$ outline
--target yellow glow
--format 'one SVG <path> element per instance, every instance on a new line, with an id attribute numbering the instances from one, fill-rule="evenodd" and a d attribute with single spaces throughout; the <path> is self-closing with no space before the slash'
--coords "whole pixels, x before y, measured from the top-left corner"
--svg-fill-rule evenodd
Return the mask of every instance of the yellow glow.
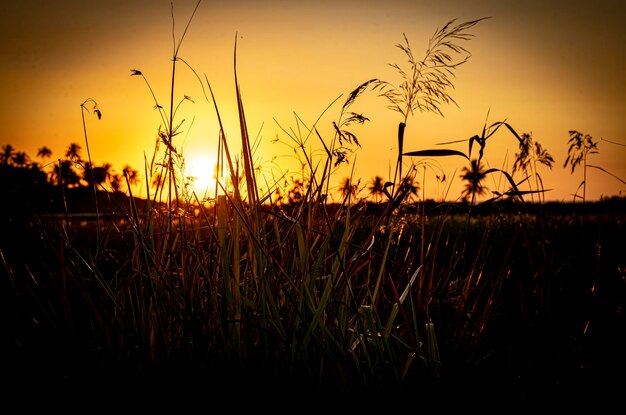
<path id="1" fill-rule="evenodd" d="M 213 154 L 193 154 L 190 156 L 185 158 L 185 178 L 192 183 L 192 187 L 199 199 L 206 199 L 214 196 L 215 190 L 215 175 L 217 159 Z"/>
<path id="2" fill-rule="evenodd" d="M 452 18 L 463 20 L 492 16 L 470 31 L 476 36 L 463 44 L 473 55 L 458 71 L 451 94 L 459 106 L 443 105 L 444 116 L 418 112 L 407 121 L 403 146 L 406 151 L 441 148 L 437 143 L 461 140 L 480 133 L 488 116 L 488 123 L 505 120 L 520 133 L 530 132 L 556 160 L 552 169 L 540 165 L 547 200 L 571 200 L 583 177 L 582 171 L 562 167 L 568 152 L 568 130 L 580 130 L 600 142 L 600 151 L 588 160 L 625 180 L 626 86 L 622 48 L 624 2 L 576 3 L 565 10 L 559 5 L 489 0 L 481 2 L 406 0 L 379 2 L 334 1 L 332 11 L 314 2 L 202 2 L 178 53 L 183 60 L 177 62 L 174 90 L 175 125 L 183 124 L 172 144 L 185 155 L 199 195 L 212 186 L 213 161 L 195 162 L 199 144 L 216 152 L 219 126 L 211 95 L 215 98 L 234 161 L 241 143 L 234 78 L 234 40 L 237 33 L 237 74 L 249 136 L 256 142 L 255 161 L 268 175 L 268 185 L 301 170 L 289 132 L 303 138 L 303 148 L 323 157 L 320 140 L 295 120 L 295 113 L 308 128 L 315 127 L 327 145 L 333 139 L 332 121 L 336 121 L 348 94 L 367 79 L 378 78 L 397 84 L 402 80 L 389 64 L 396 63 L 406 69 L 406 58 L 396 46 L 406 33 L 416 59 L 421 59 L 432 33 Z M 175 1 L 176 30 L 173 35 L 171 2 L 83 2 L 68 0 L 32 6 L 31 2 L 9 2 L 0 14 L 0 33 L 7 41 L 0 46 L 6 65 L 0 65 L 0 123 L 4 129 L 0 146 L 8 144 L 28 154 L 32 162 L 47 164 L 63 157 L 69 143 L 79 143 L 87 157 L 79 104 L 89 98 L 96 100 L 102 112 L 101 121 L 89 113 L 85 125 L 94 164 L 111 163 L 118 171 L 127 163 L 143 174 L 146 157 L 150 162 L 158 129 L 165 121 L 155 109 L 155 100 L 169 113 L 172 85 L 172 37 L 179 39 L 197 0 Z M 353 129 L 361 144 L 348 165 L 334 172 L 332 187 L 353 173 L 365 183 L 378 174 L 388 180 L 397 156 L 397 125 L 402 120 L 374 91 L 361 94 L 350 110 L 364 114 L 370 121 Z M 458 176 L 464 160 L 443 157 L 433 161 L 438 166 L 421 176 L 424 197 L 456 200 L 464 186 Z M 486 166 L 510 170 L 518 147 L 514 137 L 503 130 L 491 139 L 485 153 Z M 587 199 L 626 193 L 624 183 L 595 168 L 587 171 Z M 54 151 L 50 158 L 42 159 L 36 156 L 42 145 Z M 447 146 L 455 150 L 468 151 L 466 142 Z M 490 190 L 507 190 L 490 180 Z M 131 69 L 141 70 L 145 77 L 131 76 Z M 407 158 L 406 163 L 425 163 L 420 158 Z M 434 180 L 445 173 L 446 183 Z"/>

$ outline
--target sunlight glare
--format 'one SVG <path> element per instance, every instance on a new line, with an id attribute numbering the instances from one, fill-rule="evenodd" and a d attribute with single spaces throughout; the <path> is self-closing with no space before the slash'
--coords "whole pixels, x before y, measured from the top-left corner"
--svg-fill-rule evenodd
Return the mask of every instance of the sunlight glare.
<path id="1" fill-rule="evenodd" d="M 185 177 L 192 181 L 193 190 L 200 199 L 211 196 L 215 189 L 215 183 L 216 157 L 212 154 L 195 154 L 185 159 Z"/>

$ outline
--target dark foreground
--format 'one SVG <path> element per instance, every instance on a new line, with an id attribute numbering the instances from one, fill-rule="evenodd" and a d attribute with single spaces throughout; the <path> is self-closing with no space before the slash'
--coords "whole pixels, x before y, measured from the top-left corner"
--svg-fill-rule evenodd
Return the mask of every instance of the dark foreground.
<path id="1" fill-rule="evenodd" d="M 234 410 L 266 408 L 278 412 L 297 412 L 303 410 L 357 410 L 367 412 L 411 410 L 479 409 L 489 412 L 548 409 L 592 409 L 613 408 L 620 413 L 626 379 L 626 210 L 623 200 L 603 204 L 573 205 L 545 205 L 541 212 L 529 211 L 530 217 L 542 214 L 549 226 L 543 235 L 549 254 L 545 263 L 529 264 L 506 289 L 510 292 L 497 309 L 498 314 L 476 353 L 475 345 L 467 346 L 467 353 L 480 359 L 464 356 L 464 344 L 445 344 L 446 338 L 441 336 L 442 369 L 439 377 L 424 379 L 408 379 L 403 387 L 357 386 L 351 390 L 336 387 L 331 383 L 319 383 L 308 370 L 290 372 L 249 361 L 239 367 L 197 364 L 191 357 L 177 356 L 168 361 L 126 364 L 123 356 L 102 357 L 104 345 L 90 343 L 91 333 L 73 330 L 74 324 L 62 325 L 64 305 L 55 308 L 59 315 L 42 315 L 41 303 L 50 300 L 34 294 L 31 282 L 36 279 L 37 293 L 46 292 L 45 284 L 53 284 L 53 280 L 46 280 L 48 256 L 52 255 L 41 231 L 30 218 L 13 215 L 3 218 L 0 238 L 2 306 L 2 356 L 0 360 L 3 385 L 2 396 L 26 408 L 36 406 L 71 408 L 150 409 L 199 407 L 206 413 L 225 407 Z M 494 213 L 476 211 L 477 216 Z"/>

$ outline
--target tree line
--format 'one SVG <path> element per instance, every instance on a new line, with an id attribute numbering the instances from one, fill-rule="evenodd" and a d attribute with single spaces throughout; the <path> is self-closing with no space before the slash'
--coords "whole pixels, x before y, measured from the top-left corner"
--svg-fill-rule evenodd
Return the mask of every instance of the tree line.
<path id="1" fill-rule="evenodd" d="M 64 152 L 64 158 L 59 158 L 54 161 L 49 161 L 53 155 L 52 150 L 46 146 L 40 147 L 37 152 L 38 161 L 33 161 L 26 152 L 17 150 L 10 144 L 3 145 L 0 154 L 0 164 L 3 176 L 21 176 L 33 178 L 37 183 L 44 179 L 48 184 L 65 188 L 73 188 L 83 186 L 95 186 L 103 190 L 122 191 L 125 186 L 133 186 L 139 182 L 139 172 L 135 169 L 128 165 L 123 166 L 122 172 L 116 172 L 111 163 L 105 163 L 98 165 L 93 165 L 83 159 L 81 154 L 82 148 L 78 143 L 71 143 Z"/>

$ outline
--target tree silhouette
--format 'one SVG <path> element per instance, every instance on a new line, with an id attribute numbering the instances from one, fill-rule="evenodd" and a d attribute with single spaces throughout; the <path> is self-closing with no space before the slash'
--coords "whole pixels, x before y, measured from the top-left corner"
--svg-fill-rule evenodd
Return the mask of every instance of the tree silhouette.
<path id="1" fill-rule="evenodd" d="M 52 174 L 53 182 L 55 184 L 67 188 L 76 186 L 80 184 L 80 178 L 73 168 L 73 163 L 69 160 L 59 160 L 59 162 L 54 166 Z"/>
<path id="2" fill-rule="evenodd" d="M 48 147 L 44 146 L 40 148 L 39 147 L 37 154 L 38 157 L 45 161 L 47 158 L 51 157 L 52 153 L 52 152 Z"/>
<path id="3" fill-rule="evenodd" d="M 45 164 L 46 159 L 51 157 L 52 155 L 52 150 L 46 146 L 43 146 L 38 149 L 37 156 L 42 159 L 43 163 Z M 47 177 L 48 176 L 48 172 L 45 172 Z M 41 168 L 42 172 L 45 166 Z"/>
<path id="4" fill-rule="evenodd" d="M 348 198 L 349 197 L 355 197 L 358 191 L 358 181 L 357 184 L 353 184 L 353 183 L 350 177 L 346 177 L 341 183 L 339 188 L 340 192 L 344 199 L 344 200 Z"/>
<path id="5" fill-rule="evenodd" d="M 25 167 L 28 165 L 29 159 L 28 155 L 25 152 L 21 151 L 17 151 L 19 152 L 15 152 L 12 156 L 12 160 L 15 166 L 20 167 Z"/>
<path id="6" fill-rule="evenodd" d="M 114 174 L 116 175 L 111 175 L 110 178 L 109 183 L 110 181 L 111 188 L 114 192 L 118 192 L 120 190 L 122 181 L 120 175 Z"/>
<path id="7" fill-rule="evenodd" d="M 82 161 L 80 154 L 81 149 L 83 148 L 77 143 L 71 143 L 68 147 L 66 151 L 65 156 L 69 158 L 71 160 L 78 162 Z"/>
<path id="8" fill-rule="evenodd" d="M 381 176 L 377 175 L 370 181 L 369 187 L 368 185 L 369 195 L 374 198 L 375 202 L 380 202 L 380 200 L 385 193 L 384 180 Z"/>
<path id="9" fill-rule="evenodd" d="M 9 164 L 12 160 L 15 150 L 12 145 L 8 144 L 7 144 L 2 147 L 2 153 L 0 153 L 0 160 L 2 164 Z"/>
<path id="10" fill-rule="evenodd" d="M 90 168 L 89 163 L 86 163 L 86 167 L 83 174 L 83 179 L 90 185 L 101 186 L 110 181 L 112 174 L 111 172 L 112 166 L 110 163 L 105 163 L 100 166 Z"/>
<path id="11" fill-rule="evenodd" d="M 77 143 L 72 143 L 66 148 L 65 156 L 70 160 L 64 160 L 68 163 L 63 163 L 59 168 L 61 175 L 63 176 L 57 176 L 57 184 L 59 177 L 62 177 L 62 182 L 67 186 L 71 186 L 80 185 L 80 178 L 81 178 L 75 170 L 76 164 L 80 164 L 82 160 L 80 153 L 82 147 Z M 86 172 L 88 172 L 90 166 L 87 164 Z"/>
<path id="12" fill-rule="evenodd" d="M 460 178 L 466 182 L 464 190 L 462 192 L 462 199 L 469 202 L 471 198 L 471 204 L 473 204 L 476 196 L 479 196 L 486 193 L 487 189 L 483 182 L 486 176 L 482 163 L 476 159 L 472 159 L 471 162 L 470 167 L 464 166 Z"/>
<path id="13" fill-rule="evenodd" d="M 419 182 L 412 176 L 411 175 L 407 175 L 403 180 L 401 186 L 402 189 L 408 188 L 408 197 L 411 199 L 417 199 L 420 188 Z"/>

